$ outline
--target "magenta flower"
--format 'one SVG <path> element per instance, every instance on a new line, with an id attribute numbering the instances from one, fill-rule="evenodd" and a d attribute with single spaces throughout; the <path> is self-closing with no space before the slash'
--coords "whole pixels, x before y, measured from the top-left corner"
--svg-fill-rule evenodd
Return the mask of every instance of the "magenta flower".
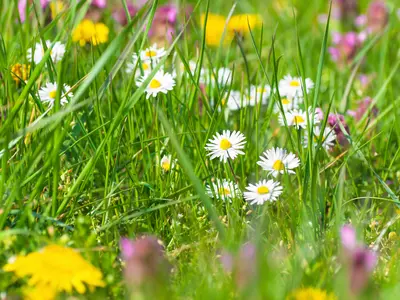
<path id="1" fill-rule="evenodd" d="M 350 135 L 349 127 L 346 122 L 343 115 L 339 114 L 330 113 L 328 116 L 327 122 L 328 124 L 333 130 L 335 132 L 338 143 L 342 146 L 347 146 L 349 143 L 346 137 L 346 135 Z M 341 126 L 345 129 L 345 132 L 342 131 Z"/>
<path id="2" fill-rule="evenodd" d="M 388 9 L 384 1 L 374 1 L 369 5 L 367 13 L 367 23 L 368 31 L 374 33 L 378 32 L 383 30 L 386 25 L 388 21 L 389 15 Z"/>
<path id="3" fill-rule="evenodd" d="M 113 18 L 119 23 L 124 26 L 128 23 L 128 21 L 124 8 L 119 8 L 113 12 Z M 129 3 L 127 6 L 129 14 L 131 17 L 131 18 L 135 16 L 138 11 L 138 8 L 133 5 Z"/>
<path id="4" fill-rule="evenodd" d="M 334 33 L 332 40 L 334 46 L 329 48 L 328 50 L 331 56 L 332 60 L 338 64 L 339 66 L 343 66 L 347 64 L 352 61 L 356 54 L 358 49 L 359 49 L 363 40 L 360 40 L 360 36 L 355 32 L 349 32 L 342 35 L 342 34 L 338 33 Z"/>
<path id="5" fill-rule="evenodd" d="M 107 5 L 107 1 L 105 0 L 92 0 L 92 1 L 91 5 L 95 6 L 99 8 L 105 8 Z"/>
<path id="6" fill-rule="evenodd" d="M 369 108 L 373 100 L 372 98 L 368 97 L 367 97 L 357 103 L 357 109 L 355 110 L 349 110 L 348 109 L 347 114 L 351 116 L 357 121 L 361 120 L 365 114 L 369 113 L 368 117 L 372 118 L 376 117 L 378 113 L 378 109 L 374 106 L 372 107 L 370 112 L 369 112 Z"/>
<path id="7" fill-rule="evenodd" d="M 356 17 L 354 22 L 355 26 L 359 28 L 363 28 L 367 23 L 367 16 L 363 14 L 361 15 L 360 15 Z"/>
<path id="8" fill-rule="evenodd" d="M 157 238 L 153 236 L 144 236 L 135 240 L 131 240 L 126 238 L 121 238 L 120 245 L 122 258 L 125 263 L 124 275 L 126 283 L 129 287 L 139 287 L 148 284 L 164 283 L 168 277 L 170 266 L 164 254 L 164 247 L 159 242 Z"/>
<path id="9" fill-rule="evenodd" d="M 151 28 L 149 32 L 149 37 L 153 39 L 156 43 L 162 43 L 163 40 L 167 40 L 167 41 L 172 43 L 173 37 L 176 33 L 176 27 L 177 17 L 178 13 L 177 6 L 173 4 L 167 4 L 159 7 L 156 12 Z"/>
<path id="10" fill-rule="evenodd" d="M 341 229 L 341 240 L 343 249 L 344 263 L 349 267 L 350 291 L 355 294 L 357 294 L 361 292 L 363 288 L 367 285 L 370 273 L 373 271 L 377 262 L 377 255 L 375 251 L 370 250 L 364 245 L 358 243 L 356 237 L 356 232 L 354 228 L 350 225 L 344 225 Z"/>
<path id="11" fill-rule="evenodd" d="M 223 267 L 226 272 L 232 273 L 235 282 L 239 288 L 243 288 L 247 285 L 253 280 L 257 273 L 257 257 L 256 248 L 254 244 L 250 243 L 245 243 L 240 249 L 238 255 L 234 256 L 231 253 L 224 251 L 221 256 L 221 262 Z"/>
<path id="12" fill-rule="evenodd" d="M 358 1 L 356 0 L 333 0 L 332 5 L 332 13 L 331 13 L 333 18 L 339 20 L 350 20 L 354 18 L 356 16 L 358 8 Z"/>
<path id="13" fill-rule="evenodd" d="M 28 3 L 28 0 L 19 0 L 18 4 L 18 8 L 21 21 L 21 22 L 25 22 L 26 18 L 26 7 Z M 49 4 L 51 0 L 40 0 L 40 2 L 42 9 L 46 8 L 48 4 Z M 32 4 L 32 0 L 29 0 L 29 4 L 31 5 Z"/>

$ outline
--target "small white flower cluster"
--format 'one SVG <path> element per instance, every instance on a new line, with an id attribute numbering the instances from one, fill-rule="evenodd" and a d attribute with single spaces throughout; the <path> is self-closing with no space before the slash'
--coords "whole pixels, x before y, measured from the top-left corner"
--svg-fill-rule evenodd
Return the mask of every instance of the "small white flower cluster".
<path id="1" fill-rule="evenodd" d="M 304 91 L 307 95 L 315 85 L 312 80 L 308 78 L 304 79 L 304 85 L 301 78 L 287 75 L 279 82 L 279 91 L 281 104 L 277 103 L 274 111 L 279 112 L 279 123 L 283 126 L 291 126 L 297 129 L 307 129 L 307 112 L 299 107 L 304 103 Z M 322 137 L 320 137 L 322 129 L 319 124 L 320 123 L 320 119 L 316 113 L 312 111 L 311 107 L 309 107 L 308 112 L 309 122 L 314 124 L 313 133 L 313 144 L 315 148 L 321 140 L 323 148 L 328 150 L 334 146 L 334 142 L 336 139 L 335 133 L 329 128 L 325 128 L 322 133 Z M 308 130 L 305 130 L 305 134 L 303 144 L 304 147 L 308 147 Z"/>
<path id="2" fill-rule="evenodd" d="M 38 94 L 41 102 L 47 104 L 50 108 L 54 106 L 55 101 L 57 93 L 58 87 L 57 83 L 49 82 L 39 90 Z M 50 57 L 53 63 L 55 64 L 59 62 L 63 59 L 65 52 L 65 45 L 58 41 L 53 43 L 49 40 L 45 40 L 46 48 L 50 49 Z M 27 58 L 29 62 L 33 62 L 38 65 L 43 59 L 45 52 L 45 50 L 42 43 L 36 43 L 33 48 L 28 49 L 27 54 Z M 65 84 L 64 84 L 61 91 L 60 103 L 62 107 L 63 106 L 68 103 L 67 97 L 72 97 L 71 87 Z"/>
<path id="3" fill-rule="evenodd" d="M 221 162 L 233 161 L 239 155 L 244 155 L 243 149 L 246 142 L 243 134 L 236 131 L 231 132 L 225 129 L 222 134 L 218 133 L 210 139 L 205 148 L 209 153 L 210 159 L 219 158 Z M 276 177 L 280 174 L 288 173 L 289 174 L 295 174 L 293 170 L 300 165 L 300 161 L 294 154 L 290 153 L 283 149 L 277 148 L 273 148 L 264 152 L 258 163 L 263 169 L 269 172 L 268 174 Z M 246 201 L 250 202 L 250 204 L 262 204 L 268 201 L 276 201 L 282 192 L 282 187 L 279 182 L 272 180 L 262 180 L 255 184 L 249 184 L 246 190 L 243 194 Z M 219 179 L 207 187 L 207 193 L 212 197 L 217 196 L 224 200 L 229 200 L 236 196 L 241 195 L 238 185 L 226 179 Z"/>
<path id="4" fill-rule="evenodd" d="M 136 84 L 138 87 L 142 86 L 155 66 L 159 63 L 161 58 L 167 54 L 164 48 L 158 48 L 156 44 L 138 53 L 133 54 L 132 61 L 127 63 L 126 73 L 131 74 L 135 72 Z M 161 67 L 155 74 L 147 85 L 145 90 L 146 94 L 146 99 L 150 98 L 150 96 L 155 97 L 160 93 L 166 94 L 173 89 L 175 85 L 175 81 L 173 77 L 170 73 L 163 71 L 165 70 Z"/>

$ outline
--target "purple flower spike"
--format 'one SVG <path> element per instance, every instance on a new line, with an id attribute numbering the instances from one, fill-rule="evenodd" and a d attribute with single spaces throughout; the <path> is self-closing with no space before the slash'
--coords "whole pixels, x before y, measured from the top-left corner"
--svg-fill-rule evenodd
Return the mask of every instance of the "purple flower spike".
<path id="1" fill-rule="evenodd" d="M 356 54 L 362 43 L 365 38 L 361 35 L 360 35 L 355 32 L 349 32 L 342 35 L 339 33 L 334 33 L 332 37 L 333 46 L 329 48 L 329 52 L 333 61 L 337 62 L 340 66 L 344 66 L 352 60 Z"/>
<path id="2" fill-rule="evenodd" d="M 107 1 L 105 0 L 92 0 L 92 1 L 91 5 L 95 6 L 99 8 L 105 8 L 107 5 Z"/>
<path id="3" fill-rule="evenodd" d="M 356 236 L 356 232 L 354 228 L 350 225 L 344 225 L 341 229 L 340 235 L 341 233 L 341 238 L 342 244 L 345 249 L 351 250 L 355 249 L 355 248 L 357 244 Z"/>
<path id="4" fill-rule="evenodd" d="M 378 113 L 378 109 L 374 106 L 372 107 L 370 113 L 369 110 L 370 106 L 373 101 L 373 99 L 369 97 L 367 97 L 357 103 L 357 110 L 351 110 L 347 111 L 347 114 L 351 116 L 357 121 L 361 120 L 364 116 L 366 114 L 369 112 L 369 116 L 370 118 L 374 118 L 376 117 Z"/>
<path id="5" fill-rule="evenodd" d="M 28 3 L 28 0 L 19 0 L 18 5 L 19 14 L 20 16 L 21 22 L 25 22 L 26 18 L 26 7 Z M 41 7 L 42 9 L 46 8 L 48 4 L 49 4 L 51 0 L 40 0 Z M 29 4 L 33 3 L 32 2 L 32 0 L 29 0 Z"/>
<path id="6" fill-rule="evenodd" d="M 343 248 L 343 256 L 344 262 L 349 268 L 349 286 L 351 293 L 356 295 L 360 293 L 365 287 L 367 285 L 370 274 L 376 266 L 377 260 L 377 255 L 374 251 L 370 250 L 364 245 L 357 243 L 356 236 L 356 232 L 354 228 L 350 225 L 344 225 L 341 230 L 341 240 Z"/>
<path id="7" fill-rule="evenodd" d="M 153 21 L 158 22 L 175 24 L 177 20 L 177 16 L 178 12 L 176 6 L 172 4 L 166 4 L 168 5 L 163 5 L 158 8 Z"/>
<path id="8" fill-rule="evenodd" d="M 150 283 L 153 284 L 159 283 L 160 284 L 165 283 L 167 277 L 170 269 L 169 264 L 164 254 L 164 248 L 155 236 L 144 236 L 135 240 L 131 240 L 123 237 L 120 242 L 122 258 L 125 262 L 124 278 L 129 288 L 139 287 Z"/>
<path id="9" fill-rule="evenodd" d="M 350 134 L 349 127 L 345 121 L 344 116 L 340 114 L 337 114 L 331 113 L 328 115 L 328 119 L 327 121 L 329 125 L 334 131 L 335 132 L 338 143 L 342 146 L 347 146 L 349 142 L 348 141 L 345 135 L 346 135 Z M 341 128 L 340 124 L 342 125 L 346 132 L 343 132 Z"/>
<path id="10" fill-rule="evenodd" d="M 333 0 L 332 13 L 332 17 L 335 19 L 344 21 L 348 20 L 352 20 L 357 14 L 358 6 L 358 0 Z"/>
<path id="11" fill-rule="evenodd" d="M 223 267 L 226 272 L 233 273 L 233 277 L 236 283 L 239 288 L 243 288 L 248 285 L 257 274 L 257 261 L 256 248 L 254 244 L 250 243 L 246 243 L 240 248 L 239 253 L 235 256 L 225 251 L 223 251 L 220 259 Z"/>
<path id="12" fill-rule="evenodd" d="M 129 239 L 125 238 L 121 238 L 120 243 L 120 247 L 122 256 L 124 260 L 131 258 L 134 252 L 134 246 L 133 242 Z"/>
<path id="13" fill-rule="evenodd" d="M 113 12 L 113 18 L 119 23 L 124 26 L 128 23 L 128 21 L 124 8 L 120 8 Z M 129 15 L 132 17 L 134 17 L 138 11 L 138 8 L 133 5 L 129 3 L 127 7 L 128 9 Z"/>
<path id="14" fill-rule="evenodd" d="M 388 22 L 389 14 L 388 9 L 384 1 L 373 1 L 369 6 L 367 13 L 367 26 L 369 31 L 373 33 L 377 32 L 382 31 Z"/>

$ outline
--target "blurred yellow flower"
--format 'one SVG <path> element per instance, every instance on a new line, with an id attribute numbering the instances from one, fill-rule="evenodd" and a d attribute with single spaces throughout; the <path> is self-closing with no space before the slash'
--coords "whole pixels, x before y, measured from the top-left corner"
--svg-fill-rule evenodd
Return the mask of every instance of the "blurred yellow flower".
<path id="1" fill-rule="evenodd" d="M 325 291 L 317 288 L 302 288 L 296 290 L 289 295 L 286 299 L 287 300 L 335 300 L 337 299 L 335 295 L 331 294 L 329 294 Z"/>
<path id="2" fill-rule="evenodd" d="M 250 33 L 249 26 L 251 30 L 261 26 L 262 22 L 261 16 L 256 14 L 242 14 L 236 15 L 231 17 L 229 21 L 223 16 L 209 13 L 207 18 L 206 31 L 206 43 L 211 46 L 219 46 L 222 41 L 223 45 L 229 44 L 233 39 L 235 35 L 235 32 L 242 35 Z M 202 13 L 201 18 L 201 23 L 204 28 L 204 24 L 206 15 Z"/>
<path id="3" fill-rule="evenodd" d="M 57 292 L 49 286 L 45 285 L 46 286 L 37 286 L 33 288 L 31 287 L 26 288 L 23 290 L 24 300 L 52 300 L 56 298 L 57 294 Z"/>
<path id="4" fill-rule="evenodd" d="M 33 252 L 25 256 L 18 256 L 7 263 L 2 269 L 7 272 L 13 272 L 19 278 L 29 277 L 28 286 L 32 289 L 27 289 L 27 299 L 36 299 L 40 290 L 48 290 L 48 299 L 52 299 L 51 294 L 54 290 L 54 296 L 59 292 L 64 292 L 71 293 L 75 289 L 78 293 L 83 294 L 86 292 L 86 285 L 91 291 L 96 287 L 103 287 L 105 284 L 102 278 L 102 273 L 95 267 L 86 261 L 78 252 L 73 249 L 57 245 L 49 245 L 37 252 Z"/>
<path id="5" fill-rule="evenodd" d="M 18 64 L 14 64 L 11 68 L 11 75 L 16 84 L 20 83 L 21 80 L 26 81 L 29 77 L 30 69 L 30 65 L 28 64 L 22 64 L 16 63 Z"/>
<path id="6" fill-rule="evenodd" d="M 106 43 L 108 41 L 109 29 L 105 24 L 101 23 L 93 23 L 91 20 L 85 19 L 77 26 L 72 35 L 73 42 L 79 42 L 82 47 L 87 43 L 92 43 L 93 45 L 97 45 L 102 43 Z"/>
<path id="7" fill-rule="evenodd" d="M 233 16 L 232 17 L 228 24 L 228 28 L 233 31 L 238 32 L 242 34 L 246 34 L 250 32 L 249 27 L 249 25 L 251 30 L 252 30 L 261 26 L 262 24 L 262 20 L 260 15 L 254 14 L 241 14 Z"/>
<path id="8" fill-rule="evenodd" d="M 54 2 L 52 2 L 50 3 L 50 7 L 51 15 L 52 19 L 55 19 L 59 13 L 61 13 L 64 8 L 64 5 L 62 1 L 58 0 Z"/>
<path id="9" fill-rule="evenodd" d="M 92 40 L 93 45 L 102 44 L 100 43 L 105 43 L 108 41 L 109 29 L 105 24 L 101 23 L 96 23 L 95 26 L 95 34 L 92 39 Z"/>

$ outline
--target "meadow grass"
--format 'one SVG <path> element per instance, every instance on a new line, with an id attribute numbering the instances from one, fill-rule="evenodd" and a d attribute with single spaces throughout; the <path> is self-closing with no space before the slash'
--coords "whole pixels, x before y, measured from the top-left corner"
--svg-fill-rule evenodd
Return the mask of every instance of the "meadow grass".
<path id="1" fill-rule="evenodd" d="M 124 282 L 119 243 L 121 237 L 135 238 L 145 233 L 154 235 L 164 242 L 165 253 L 173 269 L 167 286 L 155 298 L 212 299 L 284 299 L 294 290 L 304 287 L 320 288 L 342 299 L 396 299 L 400 296 L 398 255 L 399 185 L 400 101 L 397 91 L 399 86 L 399 20 L 396 15 L 396 1 L 387 1 L 390 13 L 389 21 L 383 31 L 367 39 L 352 60 L 341 67 L 330 59 L 328 48 L 332 43 L 331 31 L 347 30 L 335 20 L 319 23 L 318 14 L 329 14 L 329 4 L 324 1 L 176 1 L 179 8 L 191 3 L 193 10 L 189 19 L 181 16 L 179 28 L 172 41 L 164 46 L 167 52 L 142 86 L 137 86 L 135 76 L 124 71 L 132 55 L 152 45 L 148 35 L 160 1 L 149 2 L 122 28 L 111 17 L 113 3 L 127 9 L 127 0 L 111 2 L 103 12 L 102 21 L 110 30 L 108 43 L 82 46 L 72 40 L 73 31 L 84 17 L 91 3 L 71 1 L 57 17 L 47 22 L 38 2 L 31 11 L 28 23 L 18 21 L 17 1 L 3 1 L 0 10 L 0 97 L 1 101 L 0 122 L 1 174 L 0 181 L 0 265 L 4 266 L 11 257 L 36 251 L 49 244 L 59 244 L 80 250 L 83 256 L 102 272 L 106 286 L 77 297 L 84 299 L 121 299 L 129 296 Z M 334 150 L 326 152 L 319 137 L 315 148 L 310 138 L 307 147 L 302 146 L 304 135 L 313 136 L 314 120 L 307 112 L 307 128 L 303 131 L 280 125 L 275 108 L 280 100 L 279 81 L 287 74 L 302 77 L 301 86 L 306 87 L 305 78 L 311 78 L 316 86 L 304 97 L 305 107 L 323 109 L 322 129 L 329 128 L 328 113 L 344 114 L 349 129 L 347 133 L 343 123 L 337 124 L 344 133 L 346 147 L 336 143 Z M 295 174 L 283 174 L 278 178 L 284 190 L 277 201 L 252 206 L 237 194 L 231 202 L 209 196 L 205 188 L 220 177 L 236 182 L 243 193 L 248 185 L 270 177 L 257 163 L 261 154 L 271 147 L 286 148 L 301 160 Z M 379 253 L 378 262 L 367 286 L 356 297 L 349 292 L 349 265 L 344 264 L 339 232 L 342 226 L 349 223 L 356 228 L 360 239 Z M 263 25 L 242 36 L 236 35 L 231 43 L 217 47 L 207 45 L 200 15 L 208 12 L 226 17 L 241 13 L 262 15 Z M 244 154 L 226 164 L 207 156 L 206 144 L 215 134 L 224 130 L 239 131 L 246 137 Z M 243 288 L 234 276 L 226 273 L 220 261 L 224 251 L 238 252 L 243 243 L 255 244 L 257 260 L 253 262 L 257 275 L 250 277 Z M 44 49 L 44 57 L 40 63 L 32 64 L 28 80 L 16 83 L 10 68 L 17 63 L 30 63 L 25 56 L 29 48 L 46 40 L 60 41 L 66 45 L 66 52 L 61 62 L 53 63 L 51 49 Z M 266 84 L 273 88 L 268 103 L 229 112 L 221 105 L 226 93 L 235 90 L 243 95 L 249 92 L 250 86 Z M 173 91 L 146 99 L 145 88 L 161 66 L 171 73 L 183 63 L 183 75 L 177 75 Z M 37 91 L 48 82 L 70 85 L 73 95 L 65 106 L 61 106 L 62 91 L 58 88 L 54 107 L 50 109 L 41 101 Z M 201 84 L 201 67 L 207 68 L 210 76 L 215 68 L 227 67 L 233 70 L 233 80 L 227 84 Z M 9 272 L 0 271 L 0 290 L 10 295 L 20 295 L 25 282 Z M 345 112 L 359 108 L 358 101 L 368 96 L 373 99 L 368 111 L 359 120 L 352 118 Z M 359 88 L 359 74 L 375 74 L 367 89 Z M 168 173 L 164 171 L 160 162 L 164 155 L 170 155 L 174 165 Z M 369 1 L 359 0 L 360 11 L 366 11 Z M 195 72 L 189 74 L 190 60 L 198 62 Z M 132 299 L 153 297 L 133 293 Z"/>

